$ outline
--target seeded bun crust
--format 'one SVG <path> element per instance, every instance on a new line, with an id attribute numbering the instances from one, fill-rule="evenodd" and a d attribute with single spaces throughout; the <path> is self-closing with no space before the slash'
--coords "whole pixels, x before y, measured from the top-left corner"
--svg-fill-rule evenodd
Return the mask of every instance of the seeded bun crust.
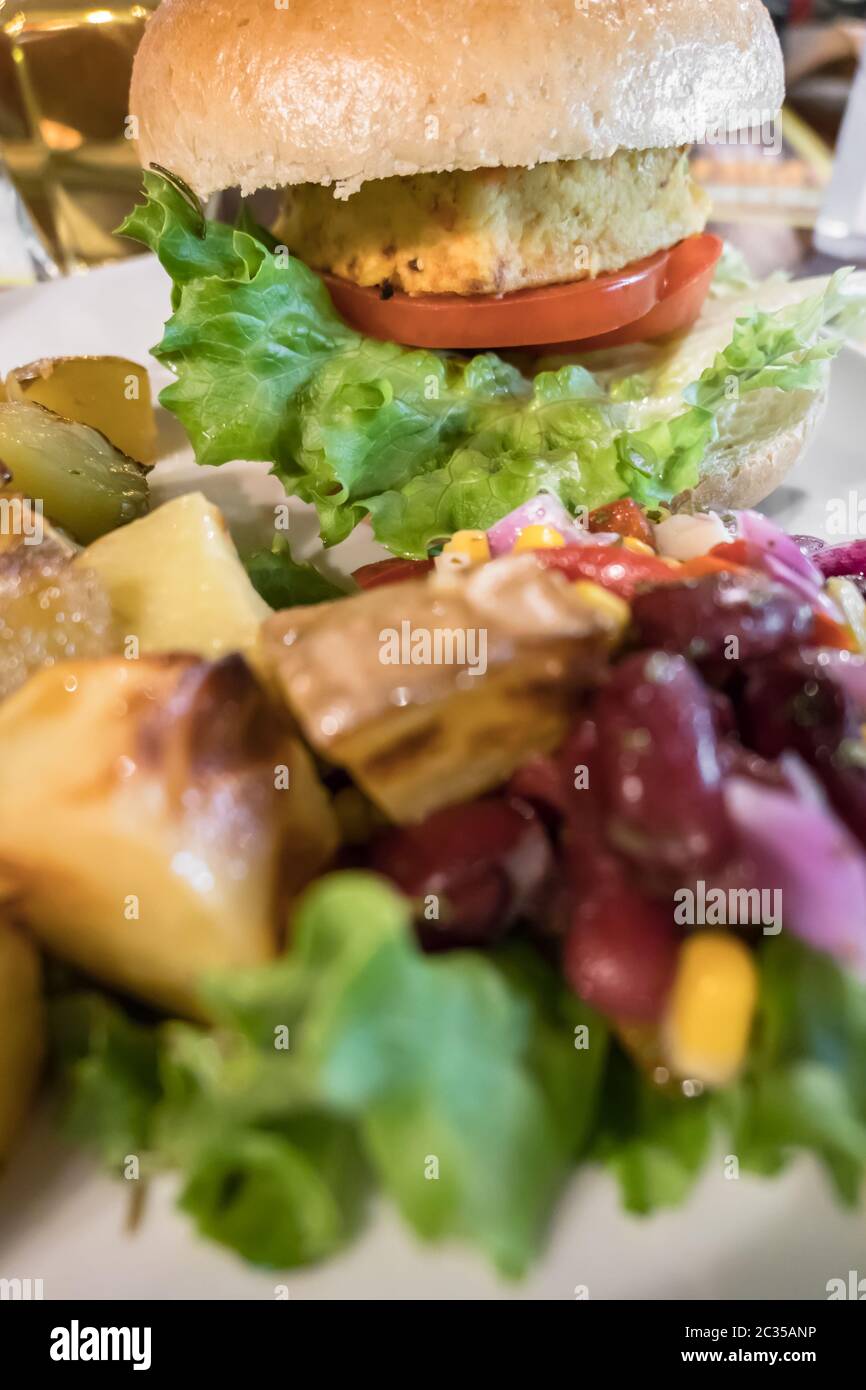
<path id="1" fill-rule="evenodd" d="M 149 22 L 134 64 L 129 113 L 138 118 L 141 162 L 157 162 L 182 176 L 202 197 L 237 184 L 243 191 L 308 183 L 336 184 L 347 195 L 369 180 L 427 172 L 610 157 L 616 150 L 682 146 L 720 127 L 733 130 L 774 116 L 783 98 L 783 66 L 778 40 L 761 0 L 425 0 L 164 0 Z"/>

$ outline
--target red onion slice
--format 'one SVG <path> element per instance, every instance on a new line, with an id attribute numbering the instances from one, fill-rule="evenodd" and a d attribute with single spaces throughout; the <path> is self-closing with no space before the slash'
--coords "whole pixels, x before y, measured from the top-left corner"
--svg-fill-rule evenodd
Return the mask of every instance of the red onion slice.
<path id="1" fill-rule="evenodd" d="M 777 790 L 750 779 L 731 777 L 724 786 L 727 810 L 740 831 L 757 868 L 759 881 L 780 890 L 784 928 L 817 949 L 825 951 L 866 978 L 866 857 L 859 845 L 820 797 L 819 789 L 809 798 Z M 804 765 L 797 778 L 811 777 Z"/>
<path id="2" fill-rule="evenodd" d="M 530 525 L 550 526 L 557 530 L 569 544 L 618 542 L 621 538 L 613 533 L 590 533 L 572 517 L 562 502 L 552 494 L 540 493 L 534 498 L 515 509 L 489 529 L 487 533 L 492 557 L 496 557 L 511 550 L 523 530 Z"/>

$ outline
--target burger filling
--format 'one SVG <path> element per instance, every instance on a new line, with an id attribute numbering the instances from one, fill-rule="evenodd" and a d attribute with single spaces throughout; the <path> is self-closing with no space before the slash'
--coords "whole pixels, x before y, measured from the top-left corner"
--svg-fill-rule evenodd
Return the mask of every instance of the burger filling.
<path id="1" fill-rule="evenodd" d="M 618 270 L 704 229 L 709 199 L 690 176 L 686 149 L 653 149 L 640 151 L 620 150 L 608 159 L 553 162 L 529 168 L 498 168 L 423 174 L 368 182 L 347 200 L 337 200 L 329 187 L 305 184 L 288 190 L 274 234 L 315 270 L 331 272 L 362 286 L 386 285 L 408 294 L 501 294 L 526 288 L 574 281 Z"/>

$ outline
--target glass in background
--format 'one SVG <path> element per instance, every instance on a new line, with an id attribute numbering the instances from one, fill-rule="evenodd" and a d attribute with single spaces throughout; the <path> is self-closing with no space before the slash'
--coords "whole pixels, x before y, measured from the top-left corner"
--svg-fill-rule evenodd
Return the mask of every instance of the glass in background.
<path id="1" fill-rule="evenodd" d="M 4 4 L 0 1 L 0 149 L 6 168 L 50 260 L 64 273 L 135 253 L 135 246 L 112 235 L 133 201 L 140 185 L 139 167 L 127 113 L 132 59 L 148 16 L 159 0 L 117 0 L 102 7 L 70 0 L 63 4 L 34 0 Z"/>
<path id="2" fill-rule="evenodd" d="M 815 244 L 820 251 L 839 259 L 866 260 L 866 51 L 864 49 L 850 94 L 838 141 L 832 176 L 816 223 Z"/>

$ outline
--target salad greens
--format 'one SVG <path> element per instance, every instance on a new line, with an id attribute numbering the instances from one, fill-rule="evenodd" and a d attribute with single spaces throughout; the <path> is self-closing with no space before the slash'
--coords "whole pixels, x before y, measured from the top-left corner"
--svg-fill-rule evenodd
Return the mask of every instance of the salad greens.
<path id="1" fill-rule="evenodd" d="M 202 465 L 238 458 L 267 461 L 290 492 L 316 505 L 325 544 L 340 542 L 369 512 L 376 538 L 396 553 L 421 558 L 434 543 L 461 527 L 485 528 L 544 489 L 556 494 L 573 511 L 629 495 L 644 503 L 663 502 L 698 483 L 699 465 L 716 437 L 717 417 L 738 397 L 771 386 L 787 392 L 818 389 L 824 364 L 842 342 L 825 330 L 844 327 L 853 308 L 842 292 L 843 271 L 831 280 L 826 292 L 774 314 L 756 311 L 735 323 L 732 342 L 685 392 L 685 400 L 654 419 L 645 381 L 607 383 L 573 360 L 530 374 L 488 352 L 467 358 L 370 340 L 341 321 L 320 278 L 245 217 L 236 227 L 205 220 L 197 204 L 180 186 L 155 171 L 144 174 L 146 201 L 134 209 L 120 230 L 154 250 L 173 281 L 172 314 L 155 355 L 177 375 L 160 400 L 182 420 Z M 629 405 L 637 399 L 641 406 L 638 429 Z"/>
<path id="2" fill-rule="evenodd" d="M 129 1155 L 139 1155 L 144 1173 L 177 1166 L 185 1178 L 180 1202 L 204 1232 L 259 1263 L 289 1266 L 321 1258 L 352 1235 L 372 1176 L 393 1197 L 406 1221 L 425 1239 L 460 1236 L 477 1243 L 507 1275 L 522 1273 L 541 1239 L 556 1194 L 589 1132 L 606 1049 L 606 1026 L 571 998 L 540 963 L 521 970 L 510 954 L 503 963 L 469 952 L 427 958 L 414 943 L 407 904 L 372 874 L 342 873 L 322 880 L 308 892 L 294 922 L 292 951 L 273 965 L 209 981 L 202 991 L 217 1028 L 212 1034 L 176 1021 L 150 1029 L 131 1022 L 100 995 L 68 996 L 54 1010 L 58 1052 L 71 1084 L 66 1127 L 120 1173 Z M 575 1048 L 575 1027 L 588 1027 L 588 1047 Z"/>
<path id="3" fill-rule="evenodd" d="M 594 1157 L 614 1172 L 629 1210 L 646 1213 L 685 1199 L 721 1129 L 744 1169 L 775 1173 L 798 1148 L 814 1151 L 825 1163 L 843 1200 L 854 1202 L 866 1157 L 866 988 L 824 956 L 783 935 L 763 944 L 760 1012 L 747 1072 L 732 1089 L 689 1099 L 654 1086 L 608 1036 L 606 1024 L 570 994 L 534 951 L 522 947 L 425 957 L 413 941 L 408 904 L 374 874 L 345 872 L 329 875 L 308 891 L 295 918 L 291 950 L 269 966 L 209 979 L 202 988 L 215 1031 L 175 1021 L 154 1026 L 133 1022 L 102 995 L 69 993 L 53 1006 L 56 1050 L 67 1081 L 66 1128 L 120 1175 L 135 1155 L 143 1177 L 167 1168 L 182 1174 L 180 1204 L 203 1232 L 265 1267 L 292 1267 L 328 1256 L 358 1232 L 373 1182 L 390 1194 L 409 1226 L 424 1240 L 459 1236 L 477 1245 L 505 1275 L 520 1275 L 538 1248 L 559 1192 L 576 1162 Z"/>
<path id="4" fill-rule="evenodd" d="M 708 1156 L 712 1137 L 715 1097 L 708 1094 L 685 1099 L 678 1093 L 670 1094 L 651 1084 L 626 1054 L 614 1049 L 604 1081 L 603 1101 L 592 1155 L 607 1165 L 619 1184 L 622 1203 L 627 1210 L 641 1215 L 676 1205 L 686 1199 Z"/>
<path id="5" fill-rule="evenodd" d="M 346 596 L 345 591 L 330 581 L 311 564 L 293 560 L 288 539 L 283 535 L 277 535 L 269 549 L 259 549 L 243 557 L 244 566 L 254 587 L 262 598 L 274 609 L 313 605 Z"/>
<path id="6" fill-rule="evenodd" d="M 866 983 L 836 965 L 828 954 L 805 947 L 783 932 L 764 955 L 758 1025 L 746 1070 L 738 1086 L 723 1098 L 732 1128 L 734 1150 L 745 1167 L 769 1175 L 781 1170 L 792 1148 L 810 1149 L 823 1162 L 841 1199 L 854 1204 L 862 1187 L 866 1155 Z"/>

